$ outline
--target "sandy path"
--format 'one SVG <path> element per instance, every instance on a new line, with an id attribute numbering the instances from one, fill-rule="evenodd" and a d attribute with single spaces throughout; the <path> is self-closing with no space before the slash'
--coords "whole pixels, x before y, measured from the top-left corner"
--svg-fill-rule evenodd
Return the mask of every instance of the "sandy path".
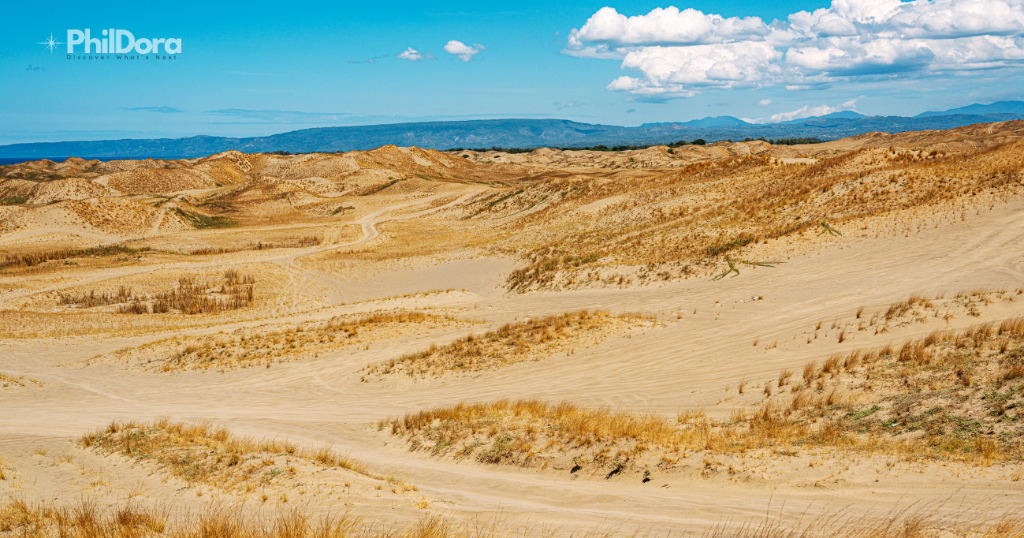
<path id="1" fill-rule="evenodd" d="M 437 195 L 407 203 L 392 205 L 368 214 L 356 222 L 362 228 L 362 236 L 358 239 L 349 243 L 317 247 L 290 255 L 268 260 L 291 271 L 300 273 L 307 279 L 323 286 L 328 291 L 327 299 L 331 302 L 336 304 L 350 299 L 351 294 L 346 292 L 351 288 L 351 284 L 328 275 L 305 269 L 295 262 L 300 258 L 371 241 L 380 235 L 376 225 L 384 222 L 406 220 L 420 217 L 455 206 L 462 203 L 478 193 L 479 189 L 461 196 L 455 200 L 444 205 L 404 215 L 385 218 L 381 218 L 384 214 L 404 208 L 421 204 L 448 195 L 444 194 Z"/>
<path id="2" fill-rule="evenodd" d="M 461 202 L 475 194 L 475 190 L 448 204 L 407 215 L 385 218 L 380 217 L 389 212 L 430 202 L 441 197 L 448 196 L 448 193 L 434 195 L 396 204 L 390 205 L 366 215 L 356 222 L 362 228 L 362 236 L 354 241 L 338 244 L 322 245 L 301 249 L 295 252 L 264 257 L 252 256 L 242 260 L 213 260 L 205 262 L 184 262 L 119 268 L 101 273 L 70 284 L 59 284 L 31 290 L 10 290 L 6 293 L 0 293 L 0 302 L 9 303 L 30 295 L 50 293 L 71 287 L 93 285 L 104 281 L 160 271 L 171 270 L 193 271 L 215 267 L 219 269 L 233 266 L 267 262 L 276 264 L 296 272 L 301 272 L 307 277 L 331 290 L 331 298 L 339 301 L 343 298 L 333 291 L 344 284 L 328 276 L 306 271 L 294 263 L 298 258 L 368 242 L 380 236 L 375 225 L 392 220 L 402 220 L 423 216 L 445 209 Z"/>

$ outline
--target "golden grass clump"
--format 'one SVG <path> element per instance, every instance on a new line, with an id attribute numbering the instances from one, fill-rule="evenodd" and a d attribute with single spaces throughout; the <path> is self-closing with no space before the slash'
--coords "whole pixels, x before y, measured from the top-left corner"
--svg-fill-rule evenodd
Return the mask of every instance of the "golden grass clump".
<path id="1" fill-rule="evenodd" d="M 115 256 L 126 257 L 139 257 L 151 251 L 150 247 L 133 248 L 118 244 L 86 248 L 64 249 L 12 254 L 6 256 L 0 260 L 0 268 L 15 267 L 21 266 L 32 267 L 40 265 L 50 261 L 63 261 L 84 258 L 99 258 Z"/>
<path id="2" fill-rule="evenodd" d="M 250 275 L 243 275 L 232 269 L 224 272 L 224 281 L 218 289 L 215 284 L 198 280 L 192 277 L 183 277 L 179 279 L 177 287 L 168 292 L 156 294 L 152 306 L 152 313 L 164 313 L 175 310 L 188 315 L 217 313 L 221 311 L 245 308 L 251 305 L 255 296 L 255 278 Z"/>
<path id="3" fill-rule="evenodd" d="M 633 413 L 602 408 L 586 408 L 567 402 L 551 403 L 534 400 L 501 400 L 488 403 L 461 403 L 453 406 L 430 409 L 380 421 L 377 426 L 405 439 L 413 450 L 426 450 L 437 456 L 449 456 L 458 459 L 471 457 L 481 462 L 529 465 L 551 462 L 569 467 L 608 468 L 610 474 L 642 469 L 650 464 L 653 458 L 693 451 L 728 453 L 787 446 L 814 435 L 808 426 L 786 420 L 776 413 L 761 411 L 750 417 L 742 415 L 726 422 L 714 422 L 702 412 L 683 414 L 674 422 L 658 415 Z"/>
<path id="4" fill-rule="evenodd" d="M 14 377 L 0 372 L 0 390 L 15 389 L 24 387 L 28 384 L 43 385 L 39 381 L 23 376 Z"/>
<path id="5" fill-rule="evenodd" d="M 983 323 L 960 330 L 939 330 L 898 345 L 831 355 L 818 370 L 809 362 L 802 381 L 791 396 L 779 394 L 769 398 L 767 403 L 809 420 L 836 424 L 867 437 L 884 438 L 904 437 L 910 440 L 892 445 L 910 457 L 950 457 L 985 462 L 1000 460 L 1018 461 L 1024 458 L 1024 325 L 1024 318 L 1014 318 L 997 322 Z"/>
<path id="6" fill-rule="evenodd" d="M 918 294 L 913 294 L 906 300 L 901 302 L 893 303 L 886 311 L 883 316 L 886 321 L 902 316 L 913 310 L 917 306 L 925 308 L 931 308 L 932 302 Z"/>
<path id="7" fill-rule="evenodd" d="M 443 346 L 433 345 L 421 352 L 408 354 L 382 363 L 366 366 L 367 376 L 383 377 L 391 375 L 406 375 L 410 377 L 429 377 L 454 372 L 468 372 L 499 368 L 520 362 L 540 360 L 556 353 L 597 344 L 617 334 L 623 334 L 635 328 L 651 326 L 655 318 L 639 314 L 625 314 L 613 315 L 608 312 L 583 310 L 507 324 L 481 335 L 470 335 Z"/>
<path id="8" fill-rule="evenodd" d="M 440 329 L 472 325 L 472 323 L 444 313 L 398 310 L 339 316 L 323 322 L 306 322 L 295 325 L 277 325 L 242 328 L 228 334 L 216 334 L 185 338 L 174 338 L 123 350 L 90 361 L 109 359 L 136 364 L 142 368 L 165 372 L 175 371 L 216 369 L 221 370 L 260 366 L 315 357 L 328 352 L 412 334 L 420 334 Z"/>
<path id="9" fill-rule="evenodd" d="M 141 300 L 138 296 L 134 295 L 130 287 L 120 286 L 116 292 L 105 293 L 103 292 L 97 294 L 95 290 L 77 295 L 61 293 L 59 295 L 59 304 L 87 308 L 106 305 L 126 303 Z"/>
<path id="10" fill-rule="evenodd" d="M 249 492 L 255 488 L 295 478 L 297 465 L 343 468 L 367 475 L 367 468 L 362 464 L 339 455 L 328 447 L 303 448 L 287 441 L 273 440 L 255 440 L 251 438 L 232 435 L 227 429 L 215 427 L 207 423 L 190 423 L 159 420 L 150 423 L 124 422 L 111 422 L 107 427 L 82 436 L 78 441 L 80 446 L 107 453 L 116 453 L 140 462 L 147 462 L 160 470 L 185 481 L 190 485 L 205 484 L 231 491 Z"/>
<path id="11" fill-rule="evenodd" d="M 320 236 L 300 236 L 302 237 L 292 238 L 282 242 L 266 242 L 259 240 L 242 246 L 222 247 L 201 247 L 188 252 L 189 255 L 199 256 L 225 254 L 243 251 L 257 251 L 287 248 L 306 248 L 322 244 L 323 240 Z"/>
<path id="12" fill-rule="evenodd" d="M 229 269 L 223 273 L 223 281 L 220 285 L 191 276 L 179 278 L 176 287 L 167 292 L 157 293 L 151 296 L 134 294 L 130 287 L 120 286 L 116 292 L 97 292 L 93 290 L 79 294 L 59 293 L 59 304 L 84 308 L 89 308 L 108 305 L 117 305 L 116 312 L 123 314 L 161 314 L 175 312 L 188 315 L 210 314 L 250 307 L 255 299 L 255 278 L 251 275 L 241 273 L 234 269 Z"/>

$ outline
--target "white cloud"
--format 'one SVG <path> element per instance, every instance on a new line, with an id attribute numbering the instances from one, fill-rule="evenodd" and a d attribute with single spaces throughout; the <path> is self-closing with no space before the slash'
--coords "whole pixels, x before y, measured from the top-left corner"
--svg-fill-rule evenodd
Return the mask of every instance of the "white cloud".
<path id="1" fill-rule="evenodd" d="M 658 94 L 691 94 L 698 89 L 711 88 L 730 88 L 744 86 L 754 86 L 768 82 L 782 74 L 776 63 L 783 56 L 768 44 L 761 42 L 746 42 L 730 44 L 704 45 L 689 47 L 646 47 L 627 53 L 621 66 L 642 72 L 643 78 L 620 77 L 609 85 L 608 89 L 651 95 Z"/>
<path id="2" fill-rule="evenodd" d="M 560 111 L 566 108 L 576 108 L 588 105 L 586 103 L 576 101 L 572 101 L 564 104 L 556 101 L 553 105 L 556 109 Z"/>
<path id="3" fill-rule="evenodd" d="M 764 100 L 760 100 L 757 104 L 758 107 L 765 108 L 771 105 L 772 103 L 772 99 L 762 99 Z"/>
<path id="4" fill-rule="evenodd" d="M 451 40 L 444 47 L 445 51 L 456 56 L 462 60 L 468 62 L 477 54 L 486 48 L 481 45 L 476 44 L 472 47 L 466 45 L 459 41 Z"/>
<path id="5" fill-rule="evenodd" d="M 841 111 L 856 109 L 856 103 L 861 97 L 850 100 L 836 107 L 826 105 L 822 105 L 813 107 L 806 105 L 796 110 L 771 115 L 770 117 L 753 119 L 743 118 L 744 121 L 757 124 L 776 123 L 812 117 L 817 117 Z"/>
<path id="6" fill-rule="evenodd" d="M 569 46 L 582 42 L 609 45 L 646 45 L 655 44 L 668 45 L 672 44 L 685 45 L 720 43 L 745 39 L 758 35 L 764 36 L 770 34 L 767 26 L 759 17 L 737 18 L 726 18 L 689 8 L 682 11 L 675 7 L 656 8 L 647 15 L 630 17 L 619 14 L 614 8 L 604 7 L 592 16 L 580 30 L 574 29 L 569 34 Z"/>
<path id="7" fill-rule="evenodd" d="M 411 61 L 416 62 L 423 60 L 425 58 L 422 54 L 411 47 L 410 47 L 405 51 L 395 57 Z"/>
<path id="8" fill-rule="evenodd" d="M 708 88 L 783 85 L 792 90 L 825 88 L 837 81 L 876 76 L 946 75 L 969 70 L 1024 66 L 1024 0 L 833 0 L 831 6 L 810 12 L 802 11 L 768 25 L 756 17 L 723 17 L 690 9 L 658 8 L 645 15 L 628 17 L 607 6 L 597 11 L 581 28 L 571 30 L 564 53 L 572 56 L 622 60 L 622 67 L 639 71 L 640 77 L 619 77 L 607 86 L 610 90 L 623 91 L 642 96 L 670 98 L 692 95 Z"/>

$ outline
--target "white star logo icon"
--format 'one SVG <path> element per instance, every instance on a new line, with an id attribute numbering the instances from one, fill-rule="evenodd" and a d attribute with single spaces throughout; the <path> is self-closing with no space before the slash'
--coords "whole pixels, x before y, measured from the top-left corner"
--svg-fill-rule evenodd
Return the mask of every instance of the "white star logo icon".
<path id="1" fill-rule="evenodd" d="M 51 31 L 50 37 L 46 41 L 38 43 L 43 45 L 49 49 L 52 55 L 55 48 L 59 45 L 63 44 L 63 43 L 55 40 Z"/>

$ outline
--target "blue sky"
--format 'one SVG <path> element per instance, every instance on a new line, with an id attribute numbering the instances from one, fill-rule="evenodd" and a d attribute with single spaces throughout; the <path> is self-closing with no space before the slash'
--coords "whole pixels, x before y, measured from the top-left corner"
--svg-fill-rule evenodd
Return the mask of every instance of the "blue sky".
<path id="1" fill-rule="evenodd" d="M 591 123 L 626 125 L 728 115 L 766 122 L 850 108 L 866 114 L 909 115 L 979 102 L 1024 98 L 1024 79 L 1018 66 L 1024 61 L 1022 0 L 939 0 L 902 4 L 895 0 L 836 0 L 836 4 L 808 1 L 646 2 L 346 2 L 6 3 L 7 26 L 0 38 L 0 90 L 1 144 L 37 141 L 195 136 L 257 136 L 316 126 L 506 117 L 555 117 Z M 104 28 L 128 29 L 138 38 L 181 38 L 183 50 L 176 60 L 68 60 L 64 44 L 51 53 L 39 43 L 51 35 L 66 43 L 68 29 L 89 29 L 94 37 Z"/>

